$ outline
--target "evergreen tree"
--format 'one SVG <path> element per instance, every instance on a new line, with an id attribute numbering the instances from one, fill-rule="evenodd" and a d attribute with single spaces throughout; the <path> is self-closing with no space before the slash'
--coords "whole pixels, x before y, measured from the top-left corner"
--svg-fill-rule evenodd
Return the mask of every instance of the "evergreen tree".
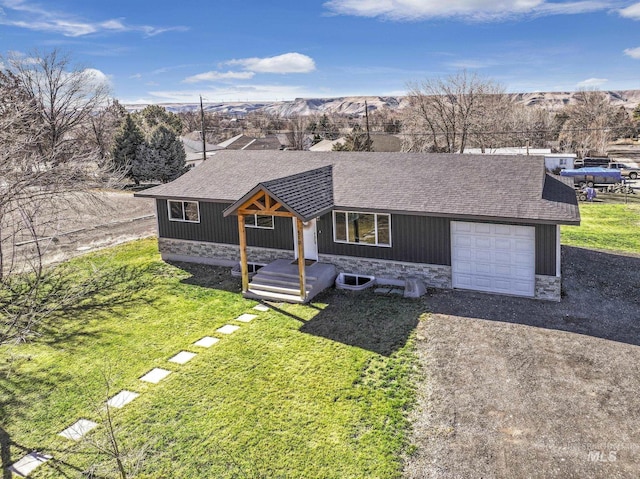
<path id="1" fill-rule="evenodd" d="M 136 154 L 136 159 L 132 166 L 132 171 L 135 178 L 139 181 L 150 181 L 159 180 L 165 183 L 173 180 L 180 176 L 187 171 L 186 162 L 186 154 L 182 143 L 171 129 L 164 125 L 159 125 L 152 133 L 147 144 L 143 144 L 138 147 Z"/>
<path id="2" fill-rule="evenodd" d="M 135 177 L 132 166 L 137 160 L 136 156 L 139 147 L 145 143 L 144 136 L 133 120 L 130 114 L 126 114 L 121 130 L 114 139 L 114 144 L 112 152 L 113 171 L 122 172 L 127 177 L 133 180 L 138 184 L 140 180 Z"/>
<path id="3" fill-rule="evenodd" d="M 149 105 L 142 110 L 135 114 L 135 119 L 142 130 L 149 138 L 156 128 L 162 125 L 172 130 L 177 135 L 181 135 L 183 126 L 181 118 L 175 114 L 158 105 Z"/>
<path id="4" fill-rule="evenodd" d="M 373 142 L 367 132 L 362 130 L 361 126 L 355 125 L 350 134 L 345 137 L 345 142 L 335 144 L 332 151 L 373 151 Z"/>

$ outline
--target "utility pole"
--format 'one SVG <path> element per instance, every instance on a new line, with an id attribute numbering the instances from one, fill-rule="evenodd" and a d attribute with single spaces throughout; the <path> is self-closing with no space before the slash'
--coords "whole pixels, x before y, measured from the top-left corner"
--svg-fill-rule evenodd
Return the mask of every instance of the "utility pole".
<path id="1" fill-rule="evenodd" d="M 200 100 L 201 122 L 201 128 L 202 150 L 202 157 L 203 161 L 206 161 L 206 147 L 205 126 L 205 122 L 203 104 L 202 96 L 200 94 Z"/>
<path id="2" fill-rule="evenodd" d="M 368 152 L 370 147 L 371 149 L 371 142 L 369 124 L 368 107 L 366 99 L 365 102 L 365 110 L 366 128 L 367 138 L 366 142 L 368 150 Z"/>

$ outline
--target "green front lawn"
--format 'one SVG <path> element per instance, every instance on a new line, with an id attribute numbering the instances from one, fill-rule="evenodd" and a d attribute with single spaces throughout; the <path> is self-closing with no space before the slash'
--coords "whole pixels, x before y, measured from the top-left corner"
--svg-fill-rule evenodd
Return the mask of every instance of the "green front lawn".
<path id="1" fill-rule="evenodd" d="M 29 477 L 73 477 L 102 460 L 89 443 L 104 437 L 104 427 L 100 427 L 78 444 L 56 435 L 81 417 L 101 422 L 104 400 L 123 389 L 139 392 L 141 396 L 121 410 L 113 409 L 119 442 L 124 449 L 144 453 L 136 478 L 194 477 L 389 478 L 400 477 L 402 453 L 407 449 L 407 413 L 414 400 L 413 331 L 422 313 L 420 303 L 365 294 L 355 295 L 334 291 L 320 296 L 318 302 L 308 306 L 285 305 L 267 312 L 253 312 L 254 301 L 243 299 L 226 269 L 188 265 L 170 266 L 160 260 L 155 240 L 144 240 L 73 261 L 85 273 L 96 264 L 110 271 L 110 281 L 97 296 L 47 322 L 41 336 L 26 344 L 0 348 L 0 432 L 3 437 L 3 467 L 35 449 L 55 457 Z M 158 385 L 143 383 L 137 379 L 155 366 L 174 371 Z M 199 354 L 184 366 L 166 360 L 183 349 Z M 206 335 L 220 337 L 220 342 L 206 350 L 191 344 Z M 229 337 L 214 332 L 224 324 L 237 324 L 241 328 Z M 233 320 L 242 313 L 255 313 L 259 317 L 247 325 Z"/>
<path id="2" fill-rule="evenodd" d="M 563 226 L 561 230 L 562 236 L 562 243 L 568 245 L 603 250 L 610 250 L 636 253 L 640 254 L 640 204 L 616 204 L 588 203 L 580 203 L 581 223 L 580 227 L 570 226 Z"/>

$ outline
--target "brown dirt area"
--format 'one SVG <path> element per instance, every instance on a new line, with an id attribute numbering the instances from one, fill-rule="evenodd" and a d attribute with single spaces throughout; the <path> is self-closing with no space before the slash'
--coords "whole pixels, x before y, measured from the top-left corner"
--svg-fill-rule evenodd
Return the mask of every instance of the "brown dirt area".
<path id="1" fill-rule="evenodd" d="M 419 389 L 419 403 L 413 415 L 415 453 L 406 461 L 405 478 L 638 478 L 640 473 L 640 282 L 640 258 L 569 247 L 562 247 L 564 299 L 559 303 L 458 291 L 438 291 L 424 299 L 431 316 L 417 325 L 418 351 L 424 377 Z"/>
<path id="2" fill-rule="evenodd" d="M 43 258 L 45 264 L 57 263 L 88 252 L 112 246 L 136 239 L 155 235 L 157 231 L 154 201 L 150 199 L 133 197 L 133 193 L 121 191 L 95 191 L 95 192 L 72 195 L 47 205 L 47 209 L 40 212 L 38 220 L 40 237 L 44 237 L 40 243 L 44 251 Z M 17 247 L 17 256 L 21 261 L 33 254 L 33 245 L 27 235 L 25 243 Z"/>

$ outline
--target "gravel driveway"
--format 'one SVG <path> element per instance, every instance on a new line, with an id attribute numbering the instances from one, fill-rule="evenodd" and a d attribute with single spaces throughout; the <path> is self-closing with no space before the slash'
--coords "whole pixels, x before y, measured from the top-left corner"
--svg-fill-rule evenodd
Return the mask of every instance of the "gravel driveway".
<path id="1" fill-rule="evenodd" d="M 414 442 L 418 451 L 406 462 L 405 477 L 415 478 L 637 478 L 640 474 L 640 258 L 569 247 L 562 248 L 564 298 L 561 304 L 457 291 L 439 291 L 425 299 L 432 316 L 418 325 L 418 350 L 425 377 L 419 392 L 419 404 L 414 414 Z"/>

